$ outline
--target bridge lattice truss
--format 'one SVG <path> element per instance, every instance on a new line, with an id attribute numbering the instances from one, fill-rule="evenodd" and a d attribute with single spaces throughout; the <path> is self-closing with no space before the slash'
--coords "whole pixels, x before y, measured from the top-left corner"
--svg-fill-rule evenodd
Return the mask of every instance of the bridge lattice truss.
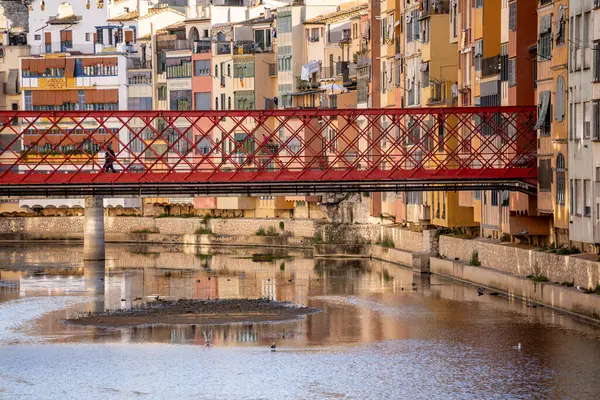
<path id="1" fill-rule="evenodd" d="M 536 154 L 536 108 L 532 107 L 387 109 L 296 109 L 252 111 L 52 111 L 0 112 L 0 195 L 29 195 L 64 196 L 92 194 L 107 195 L 144 194 L 148 195 L 173 194 L 221 195 L 234 194 L 314 194 L 333 191 L 389 191 L 507 189 L 533 192 L 537 177 Z M 107 144 L 116 152 L 113 166 L 116 172 L 105 172 Z"/>

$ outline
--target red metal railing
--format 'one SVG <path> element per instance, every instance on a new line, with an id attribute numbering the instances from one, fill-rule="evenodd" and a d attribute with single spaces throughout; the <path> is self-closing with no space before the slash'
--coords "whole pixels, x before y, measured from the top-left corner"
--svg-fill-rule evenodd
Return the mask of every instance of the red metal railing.
<path id="1" fill-rule="evenodd" d="M 251 111 L 131 111 L 0 112 L 0 186 L 10 186 L 13 191 L 22 186 L 53 185 L 67 189 L 72 185 L 125 187 L 155 184 L 207 185 L 266 183 L 379 182 L 529 180 L 537 178 L 536 158 L 535 107 L 480 108 L 381 109 L 347 110 L 309 109 Z M 105 154 L 109 143 L 114 152 L 114 158 Z M 104 171 L 111 162 L 116 173 Z"/>

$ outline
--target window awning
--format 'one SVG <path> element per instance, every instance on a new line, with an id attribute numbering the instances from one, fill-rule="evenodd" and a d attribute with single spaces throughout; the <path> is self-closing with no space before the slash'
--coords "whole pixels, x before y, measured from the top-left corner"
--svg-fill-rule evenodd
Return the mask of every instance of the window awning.
<path id="1" fill-rule="evenodd" d="M 19 86 L 18 85 L 18 70 L 16 69 L 11 69 L 9 70 L 8 79 L 6 85 L 6 94 L 9 95 L 17 95 L 18 93 Z"/>
<path id="2" fill-rule="evenodd" d="M 539 109 L 538 120 L 534 128 L 536 130 L 541 128 L 544 124 L 546 120 L 549 111 L 550 97 L 550 91 L 545 91 L 540 94 L 540 100 Z"/>

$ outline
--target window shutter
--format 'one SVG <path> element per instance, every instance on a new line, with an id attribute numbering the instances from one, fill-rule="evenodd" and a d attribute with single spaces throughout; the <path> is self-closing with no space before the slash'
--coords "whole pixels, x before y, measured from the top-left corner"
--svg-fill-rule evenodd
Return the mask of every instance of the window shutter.
<path id="1" fill-rule="evenodd" d="M 565 115 L 565 79 L 560 75 L 557 79 L 556 87 L 555 106 L 555 119 L 560 122 L 564 121 Z"/>
<path id="2" fill-rule="evenodd" d="M 600 102 L 594 102 L 593 105 L 592 120 L 593 118 L 593 139 L 597 141 L 600 140 Z"/>

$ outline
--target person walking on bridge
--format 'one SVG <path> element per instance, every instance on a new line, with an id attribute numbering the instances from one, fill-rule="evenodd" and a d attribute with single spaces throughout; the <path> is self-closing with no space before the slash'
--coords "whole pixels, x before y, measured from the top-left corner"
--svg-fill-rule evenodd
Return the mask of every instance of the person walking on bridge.
<path id="1" fill-rule="evenodd" d="M 112 148 L 111 144 L 109 143 L 106 149 L 105 156 L 105 162 L 103 167 L 103 171 L 106 172 L 112 172 L 116 173 L 117 172 L 114 167 L 113 165 L 116 159 L 116 155 Z"/>

